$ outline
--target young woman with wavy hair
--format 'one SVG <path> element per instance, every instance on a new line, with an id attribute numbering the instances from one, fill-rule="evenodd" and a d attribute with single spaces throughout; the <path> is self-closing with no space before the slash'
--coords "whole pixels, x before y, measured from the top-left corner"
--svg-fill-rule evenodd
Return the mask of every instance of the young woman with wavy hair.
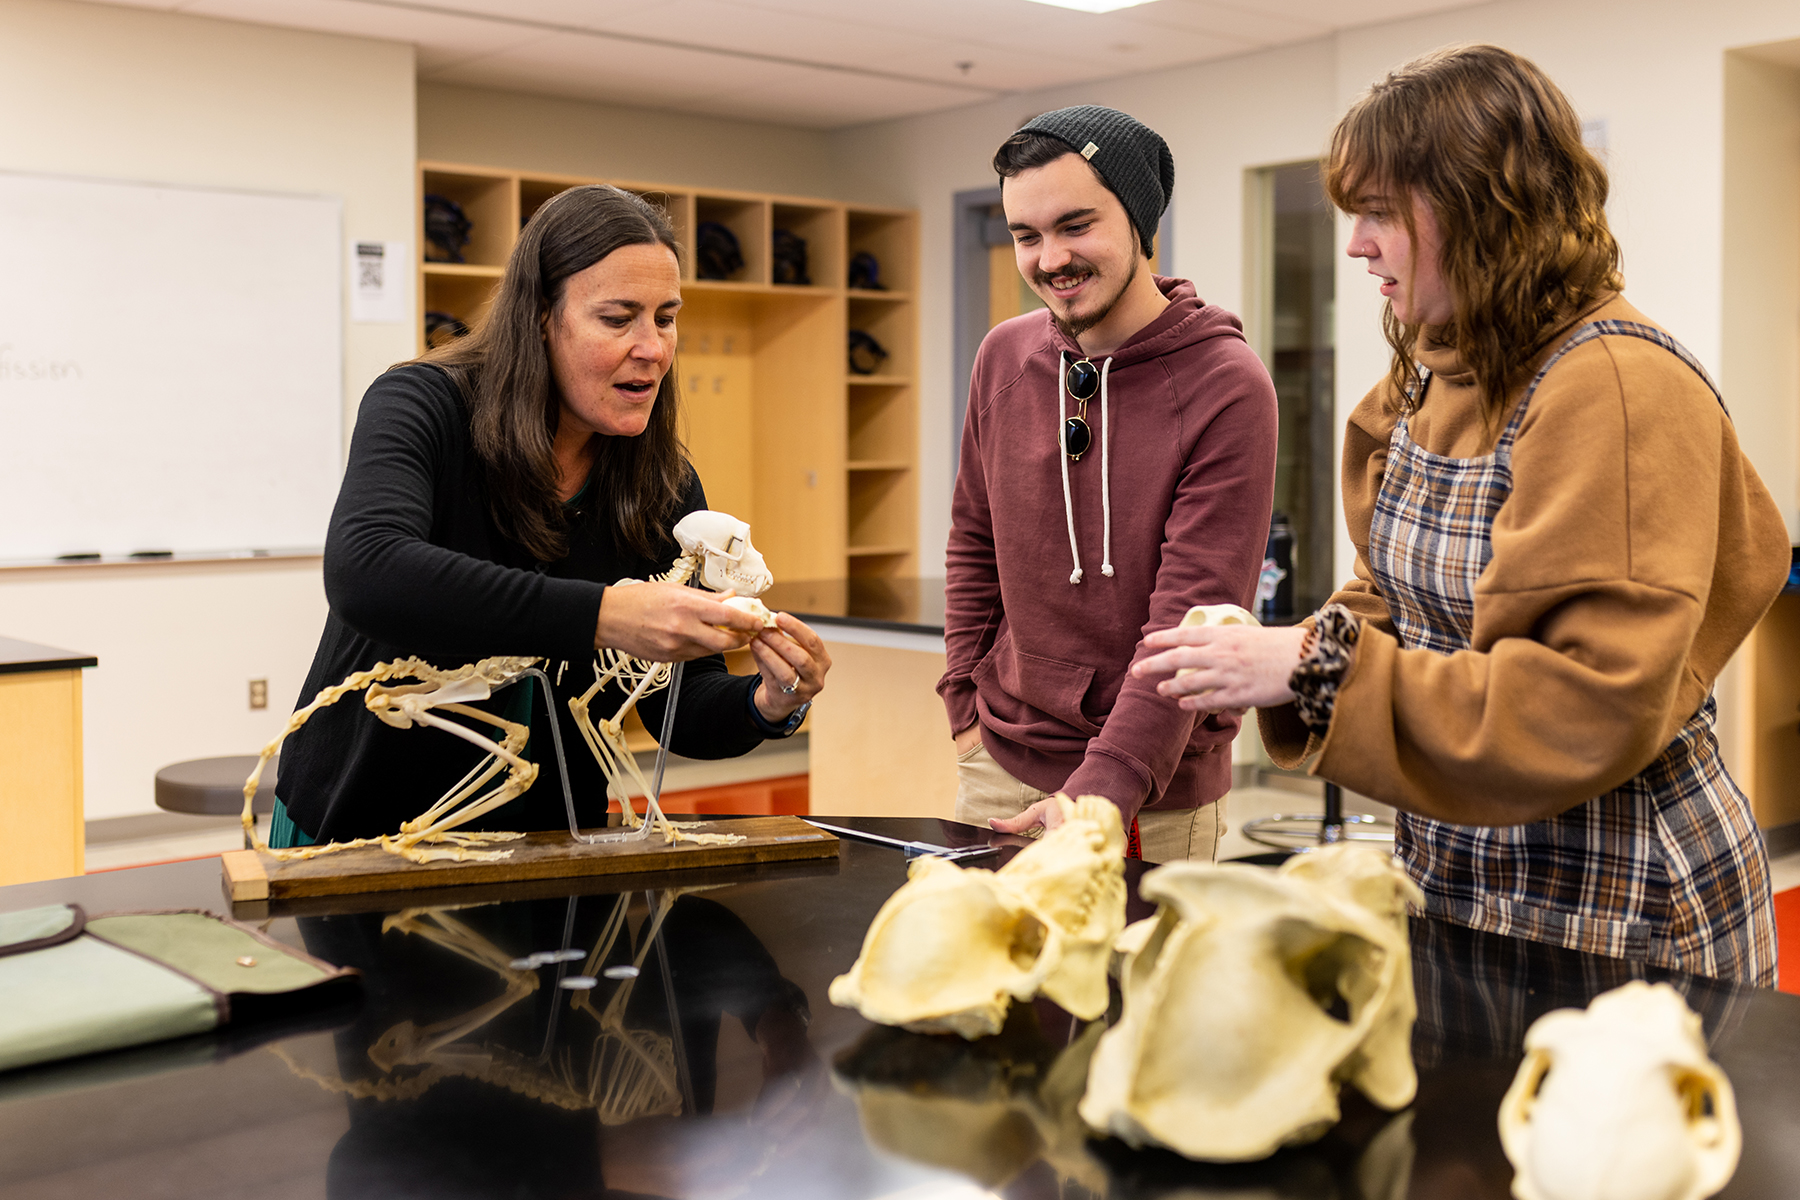
<path id="1" fill-rule="evenodd" d="M 688 757 L 724 758 L 793 731 L 795 713 L 821 689 L 830 658 L 814 632 L 784 613 L 779 634 L 704 592 L 670 584 L 608 585 L 665 571 L 679 552 L 670 530 L 683 515 L 707 507 L 700 482 L 681 445 L 674 359 L 681 296 L 677 243 L 665 215 L 641 198 L 609 186 L 565 190 L 540 207 L 523 230 L 485 316 L 468 336 L 382 374 L 363 399 L 323 558 L 328 618 L 300 703 L 353 672 L 412 654 L 446 668 L 496 654 L 535 656 L 570 665 L 577 688 L 585 688 L 594 649 L 608 646 L 653 661 L 688 661 L 671 748 Z M 323 708 L 283 746 L 271 846 L 390 833 L 456 782 L 479 756 L 452 740 L 389 728 L 350 703 Z M 535 830 L 564 825 L 561 782 L 541 777 L 536 786 L 495 814 L 496 828 Z M 604 824 L 605 784 L 596 764 L 584 753 L 569 757 L 571 779 L 586 824 Z M 547 721 L 525 683 L 502 696 L 514 720 Z M 750 645 L 761 673 L 747 678 L 728 675 L 719 651 Z M 642 703 L 645 719 L 660 727 L 663 693 Z M 583 745 L 566 712 L 559 712 L 565 745 Z M 549 730 L 534 728 L 528 747 L 550 746 Z"/>
<path id="2" fill-rule="evenodd" d="M 1350 415 L 1343 457 L 1344 512 L 1357 555 L 1354 578 L 1300 629 L 1165 630 L 1149 640 L 1169 649 L 1137 668 L 1190 709 L 1254 706 L 1274 761 L 1297 766 L 1397 807 L 1397 852 L 1426 896 L 1426 912 L 1462 925 L 1724 979 L 1769 985 L 1776 979 L 1775 936 L 1766 852 L 1746 799 L 1725 770 L 1714 734 L 1713 680 L 1781 589 L 1790 548 L 1782 516 L 1740 448 L 1724 402 L 1697 359 L 1620 295 L 1619 249 L 1606 224 L 1607 180 L 1565 95 L 1531 62 L 1498 47 L 1472 45 L 1435 52 L 1396 69 L 1353 105 L 1333 134 L 1325 178 L 1332 200 L 1355 219 L 1347 253 L 1379 278 L 1393 369 Z"/>

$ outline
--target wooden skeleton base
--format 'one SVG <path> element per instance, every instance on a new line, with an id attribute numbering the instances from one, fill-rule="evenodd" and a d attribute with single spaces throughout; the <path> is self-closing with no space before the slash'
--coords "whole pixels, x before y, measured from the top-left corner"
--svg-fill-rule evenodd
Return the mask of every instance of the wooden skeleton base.
<path id="1" fill-rule="evenodd" d="M 519 756 L 529 734 L 528 727 L 477 709 L 467 702 L 488 699 L 495 687 L 512 681 L 540 660 L 526 657 L 495 657 L 446 671 L 414 657 L 381 663 L 322 690 L 312 702 L 293 713 L 281 732 L 265 746 L 244 787 L 243 828 L 256 849 L 285 861 L 303 860 L 343 850 L 372 845 L 415 862 L 485 860 L 509 857 L 512 851 L 479 849 L 485 845 L 523 838 L 523 833 L 460 831 L 456 828 L 500 807 L 531 787 L 539 767 Z M 418 818 L 402 823 L 399 834 L 273 850 L 255 830 L 253 803 L 262 773 L 285 739 L 320 709 L 366 687 L 365 705 L 379 720 L 401 729 L 421 724 L 446 731 L 486 751 L 486 757 Z M 498 727 L 504 734 L 498 742 L 433 710 L 452 713 Z M 489 792 L 476 794 L 504 769 L 507 776 Z M 386 681 L 409 678 L 422 682 L 389 687 Z"/>

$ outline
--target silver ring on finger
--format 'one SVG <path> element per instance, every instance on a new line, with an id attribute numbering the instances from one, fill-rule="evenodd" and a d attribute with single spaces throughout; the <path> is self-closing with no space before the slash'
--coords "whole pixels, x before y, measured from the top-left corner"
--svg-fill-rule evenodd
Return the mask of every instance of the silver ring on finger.
<path id="1" fill-rule="evenodd" d="M 801 674 L 797 670 L 795 680 L 790 684 L 786 684 L 781 687 L 782 694 L 791 695 L 795 693 L 801 681 Z"/>

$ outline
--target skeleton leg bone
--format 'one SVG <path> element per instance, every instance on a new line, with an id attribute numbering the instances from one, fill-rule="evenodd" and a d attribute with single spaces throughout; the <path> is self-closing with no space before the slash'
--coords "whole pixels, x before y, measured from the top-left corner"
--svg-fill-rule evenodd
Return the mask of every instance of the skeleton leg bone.
<path id="1" fill-rule="evenodd" d="M 469 849 L 472 845 L 518 838 L 518 833 L 452 832 L 456 826 L 501 806 L 525 790 L 535 778 L 537 767 L 518 756 L 529 729 L 470 707 L 462 701 L 488 698 L 495 686 L 510 683 L 538 660 L 505 657 L 487 659 L 447 672 L 413 657 L 379 664 L 322 690 L 312 702 L 293 713 L 281 732 L 265 746 L 245 785 L 245 804 L 240 818 L 253 847 L 284 861 L 303 860 L 346 849 L 374 845 L 415 862 L 503 858 L 512 852 Z M 402 729 L 421 724 L 443 729 L 488 752 L 482 761 L 419 819 L 403 824 L 401 834 L 272 850 L 255 829 L 253 803 L 263 770 L 286 738 L 319 710 L 364 687 L 371 690 L 364 703 L 378 719 Z M 506 733 L 498 743 L 469 728 L 429 711 L 438 708 L 500 726 Z M 498 773 L 503 763 L 509 777 L 504 784 L 470 804 L 469 798 Z M 394 688 L 371 687 L 398 677 L 423 681 Z M 421 847 L 424 842 L 449 844 L 449 849 Z"/>
<path id="2" fill-rule="evenodd" d="M 623 720 L 643 696 L 666 687 L 673 676 L 673 664 L 655 664 L 619 656 L 622 660 L 604 672 L 596 665 L 596 683 L 585 692 L 567 702 L 576 724 L 608 781 L 607 796 L 619 801 L 623 822 L 634 834 L 578 835 L 583 841 L 616 840 L 647 836 L 653 827 L 670 844 L 680 841 L 717 845 L 734 844 L 743 840 L 740 835 L 700 833 L 684 829 L 667 819 L 657 801 L 658 786 L 644 776 L 624 738 Z M 637 680 L 636 686 L 612 718 L 595 724 L 590 713 L 591 700 L 614 678 Z M 646 798 L 646 812 L 641 819 L 632 804 L 631 789 L 634 785 Z M 668 721 L 658 743 L 665 747 L 673 731 Z"/>

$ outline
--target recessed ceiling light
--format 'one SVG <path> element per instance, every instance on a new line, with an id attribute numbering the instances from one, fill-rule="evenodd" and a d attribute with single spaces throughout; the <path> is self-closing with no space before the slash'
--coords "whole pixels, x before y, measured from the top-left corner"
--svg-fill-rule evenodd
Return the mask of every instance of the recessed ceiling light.
<path id="1" fill-rule="evenodd" d="M 1105 13 L 1152 2 L 1154 0 L 1029 0 L 1032 2 L 1092 13 Z"/>

